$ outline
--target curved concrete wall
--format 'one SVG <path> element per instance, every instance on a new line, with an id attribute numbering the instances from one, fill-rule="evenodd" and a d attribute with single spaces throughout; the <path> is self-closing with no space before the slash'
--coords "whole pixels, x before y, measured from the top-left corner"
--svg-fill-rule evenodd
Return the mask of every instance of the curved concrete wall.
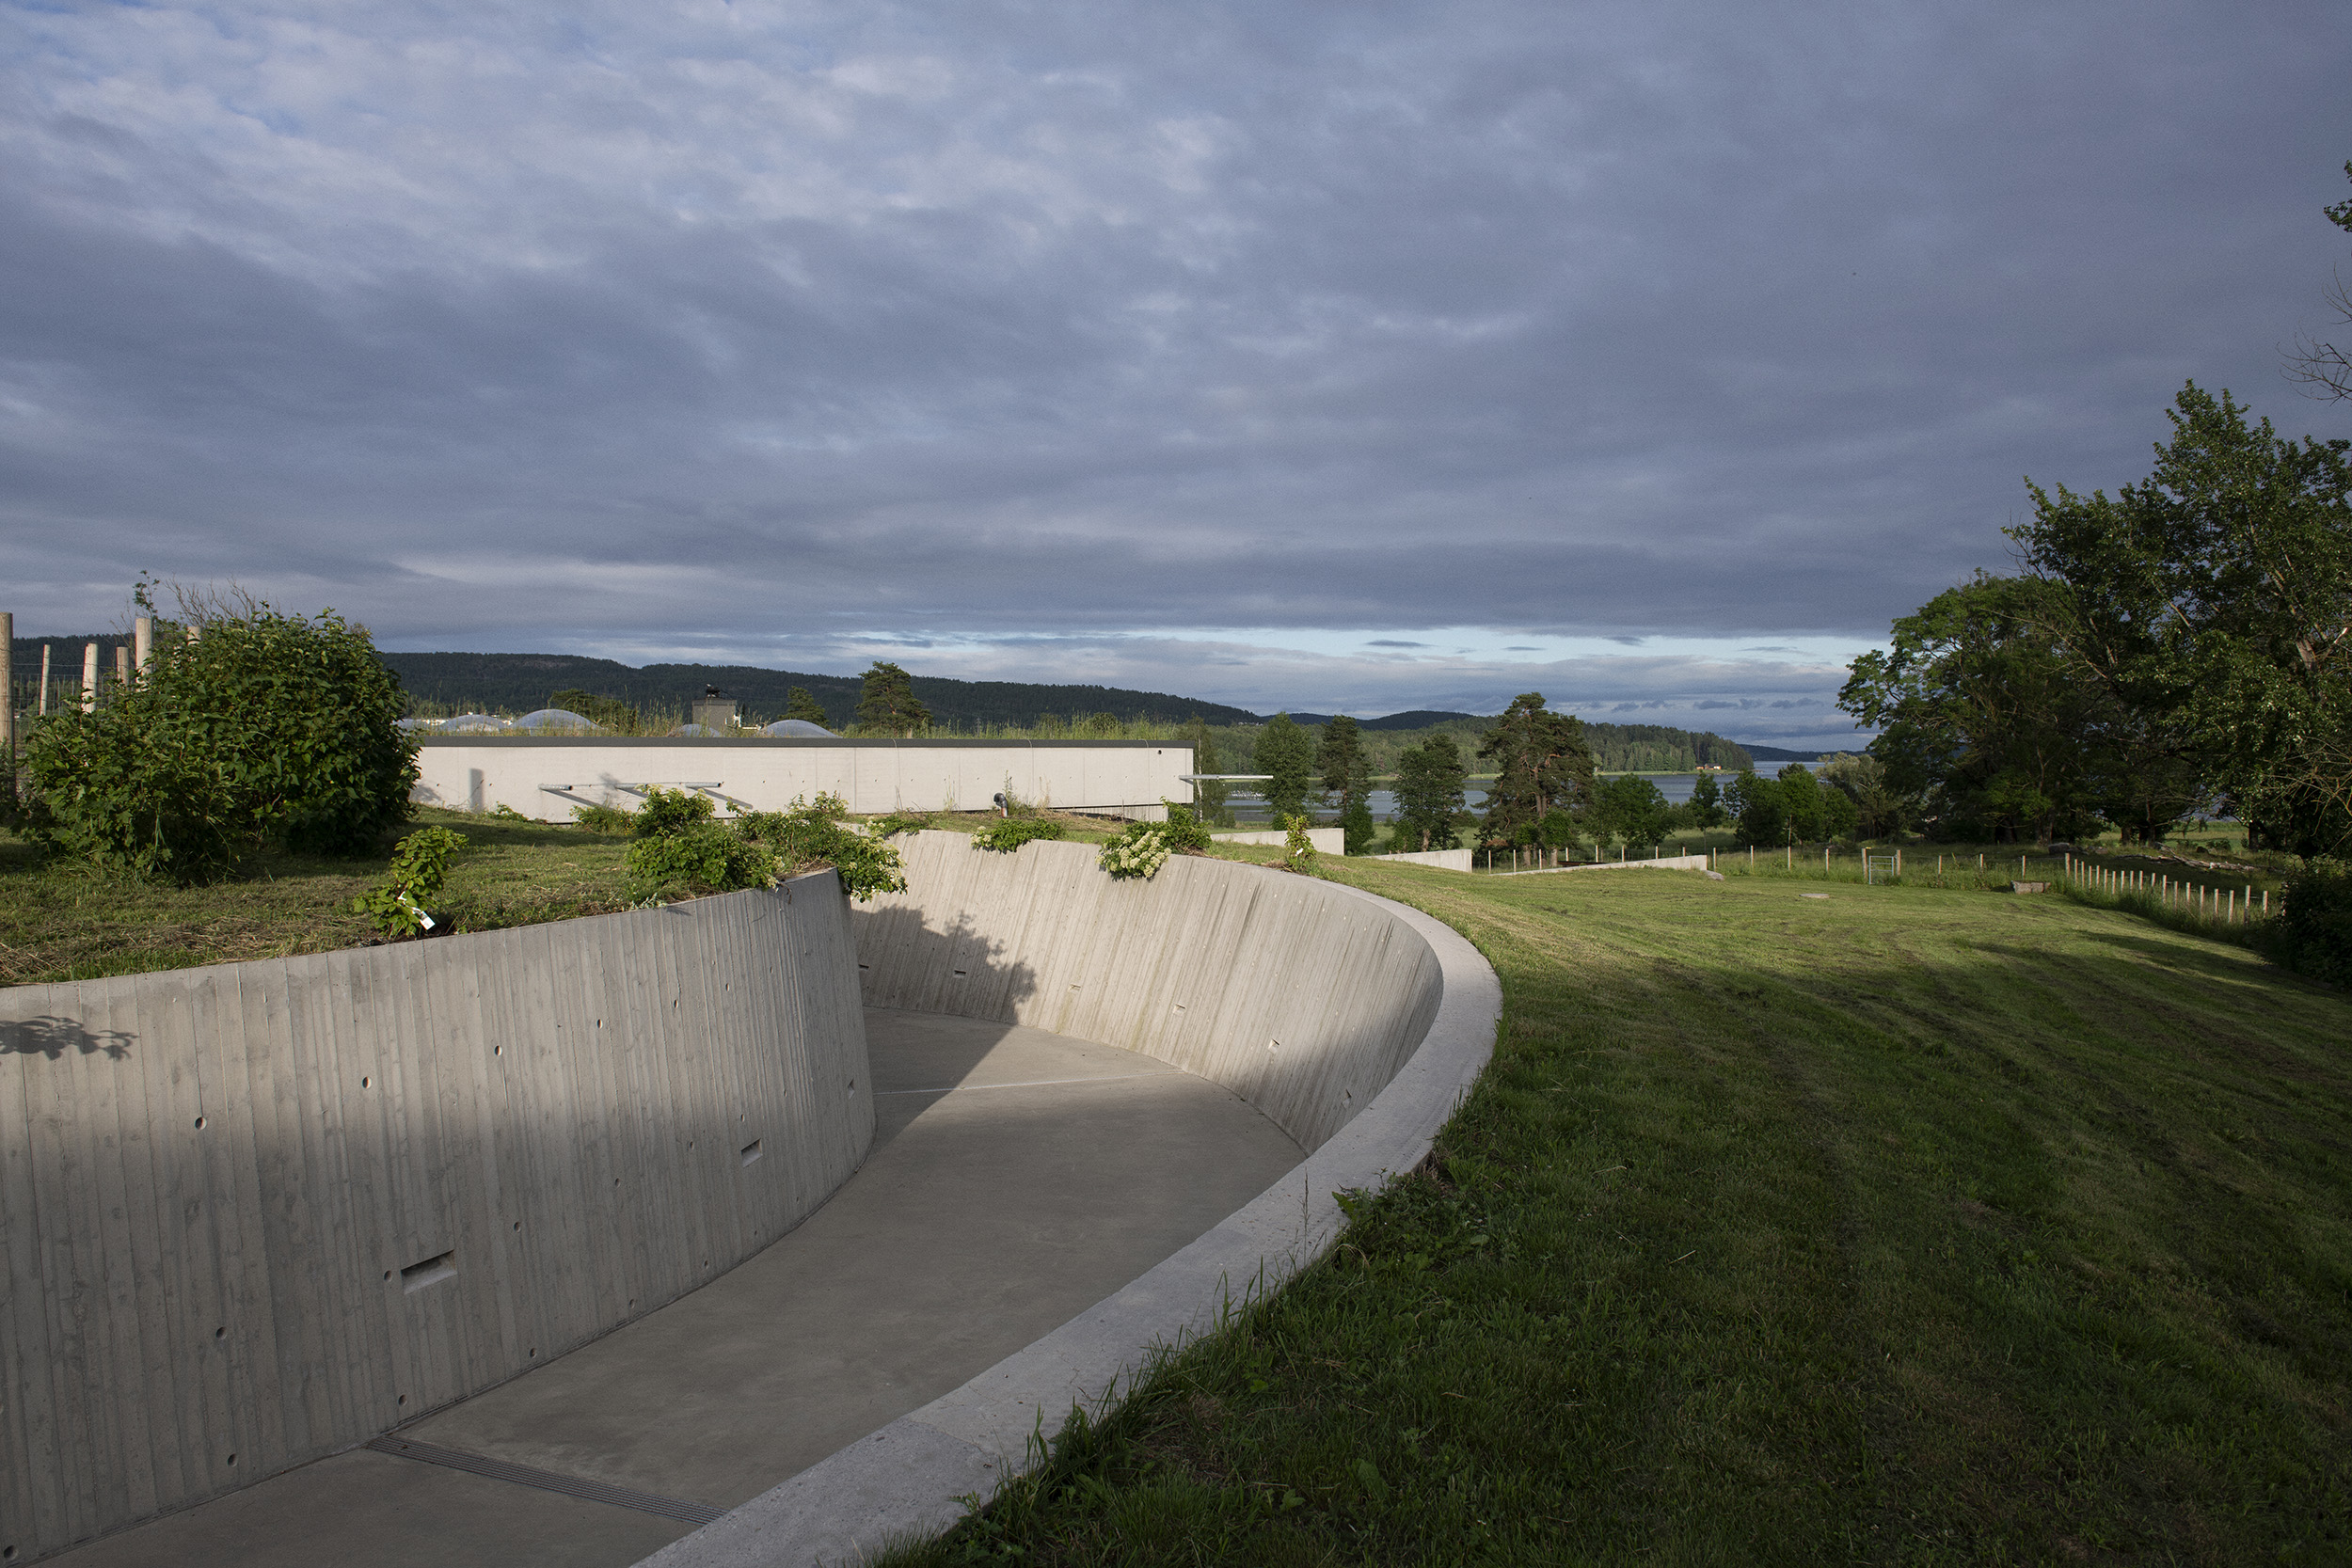
<path id="1" fill-rule="evenodd" d="M 830 870 L 770 892 L 418 943 L 0 992 L 0 1544 L 15 1562 L 352 1445 L 532 1368 L 688 1291 L 768 1244 L 822 1202 L 863 1159 L 874 1128 L 846 900 Z"/>
<path id="2" fill-rule="evenodd" d="M 1185 1061 L 1238 1087 L 1270 1093 L 1313 1152 L 1255 1200 L 1111 1296 L 954 1390 L 905 1415 L 648 1558 L 644 1568 L 813 1568 L 865 1560 L 877 1541 L 942 1529 L 1030 1462 L 1033 1438 L 1056 1436 L 1075 1405 L 1099 1406 L 1146 1369 L 1156 1350 L 1212 1329 L 1233 1302 L 1277 1288 L 1329 1248 L 1343 1219 L 1335 1196 L 1415 1167 L 1492 1053 L 1502 990 L 1493 970 L 1462 935 L 1418 911 L 1355 889 L 1236 863 L 1178 858 L 1149 883 L 1113 883 L 1093 867 L 1090 847 L 1032 843 L 1014 856 L 973 851 L 959 835 L 930 834 L 909 853 L 911 895 L 854 918 L 868 991 L 875 999 L 1062 1027 Z M 1385 1084 L 1359 1114 L 1346 1115 L 1372 1083 Z M 1272 1064 L 1254 1061 L 1265 1039 L 1281 1043 Z"/>
<path id="3" fill-rule="evenodd" d="M 1311 1152 L 1389 1084 L 1428 1030 L 1442 990 L 1438 962 L 1428 942 L 1383 908 L 1329 883 L 1250 865 L 1200 857 L 1172 856 L 1152 880 L 1115 880 L 1098 869 L 1096 846 L 1038 841 L 1009 854 L 976 849 L 961 833 L 928 832 L 902 838 L 910 892 L 875 899 L 852 913 L 865 997 L 869 1004 L 1017 1022 L 1136 1051 L 1223 1085 L 1255 1105 Z"/>

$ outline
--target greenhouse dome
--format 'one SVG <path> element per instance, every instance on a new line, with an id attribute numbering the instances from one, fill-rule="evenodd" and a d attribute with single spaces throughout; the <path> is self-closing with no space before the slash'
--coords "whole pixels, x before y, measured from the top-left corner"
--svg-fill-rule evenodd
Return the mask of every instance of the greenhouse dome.
<path id="1" fill-rule="evenodd" d="M 513 722 L 515 728 L 529 731 L 579 731 L 586 733 L 600 733 L 600 727 L 584 716 L 569 710 L 555 708 L 545 708 L 527 714 Z"/>
<path id="2" fill-rule="evenodd" d="M 769 736 L 785 737 L 813 737 L 838 738 L 835 733 L 810 721 L 787 719 L 765 725 L 761 733 Z"/>
<path id="3" fill-rule="evenodd" d="M 514 727 L 510 721 L 492 715 L 476 712 L 457 716 L 442 721 L 438 727 L 443 733 L 475 733 L 505 731 Z"/>

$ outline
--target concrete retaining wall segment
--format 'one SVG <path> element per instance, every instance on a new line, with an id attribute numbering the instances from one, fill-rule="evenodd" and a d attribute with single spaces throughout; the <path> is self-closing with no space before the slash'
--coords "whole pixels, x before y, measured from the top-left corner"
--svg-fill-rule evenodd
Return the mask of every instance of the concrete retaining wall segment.
<path id="1" fill-rule="evenodd" d="M 1213 839 L 1217 842 L 1247 846 L 1286 846 L 1288 839 L 1287 831 L 1266 831 L 1212 833 Z M 1344 830 L 1340 828 L 1309 829 L 1309 841 L 1319 854 L 1341 855 L 1344 853 Z"/>
<path id="2" fill-rule="evenodd" d="M 897 907 L 856 915 L 869 1000 L 1065 1028 L 1190 1067 L 1252 1098 L 1269 1092 L 1311 1155 L 1279 1182 L 1187 1247 L 1041 1340 L 645 1560 L 645 1568 L 789 1568 L 854 1561 L 893 1539 L 946 1527 L 963 1514 L 959 1497 L 988 1493 L 1023 1465 L 1031 1433 L 1056 1434 L 1074 1404 L 1106 1402 L 1164 1346 L 1212 1328 L 1225 1305 L 1279 1285 L 1326 1251 L 1342 1223 L 1334 1193 L 1372 1187 L 1417 1164 L 1491 1053 L 1502 996 L 1495 972 L 1461 935 L 1422 912 L 1349 888 L 1223 861 L 1174 859 L 1149 883 L 1114 883 L 1092 869 L 1089 847 L 1033 842 L 1013 857 L 971 850 L 961 835 L 925 834 L 909 856 L 911 891 Z M 1330 1115 L 1336 1085 L 1371 1085 L 1376 1092 L 1351 1117 Z M 1269 1038 L 1294 1049 L 1293 1068 L 1255 1060 Z M 1349 1056 L 1391 1063 L 1359 1075 Z"/>
<path id="3" fill-rule="evenodd" d="M 1382 864 L 1412 864 L 1465 872 L 1472 872 L 1474 851 L 1468 848 L 1405 852 L 1379 856 Z"/>
<path id="4" fill-rule="evenodd" d="M 847 901 L 828 871 L 767 893 L 421 942 L 0 992 L 0 1531 L 15 1563 L 345 1448 L 519 1373 L 676 1298 L 767 1245 L 821 1203 L 863 1160 L 874 1125 Z"/>
<path id="5" fill-rule="evenodd" d="M 642 800 L 619 786 L 709 784 L 755 810 L 775 811 L 826 791 L 841 796 L 853 813 L 991 809 L 993 796 L 1009 786 L 1021 800 L 1150 820 L 1165 819 L 1162 800 L 1189 799 L 1190 747 L 1138 741 L 1062 741 L 1043 742 L 840 740 L 762 738 L 482 737 L 444 736 L 423 739 L 417 750 L 421 776 L 412 797 L 422 803 L 481 813 L 502 805 L 536 820 L 569 821 L 576 805 L 599 804 L 634 809 Z"/>

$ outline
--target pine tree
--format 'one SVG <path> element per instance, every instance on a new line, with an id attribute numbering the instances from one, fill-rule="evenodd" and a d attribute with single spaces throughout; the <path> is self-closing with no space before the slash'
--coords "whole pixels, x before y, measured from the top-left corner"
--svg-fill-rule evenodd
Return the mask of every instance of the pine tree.
<path id="1" fill-rule="evenodd" d="M 1397 786 L 1399 836 L 1410 849 L 1454 848 L 1456 828 L 1465 818 L 1467 768 L 1453 736 L 1439 731 L 1421 746 L 1408 749 L 1400 756 Z"/>
<path id="2" fill-rule="evenodd" d="M 1595 799 L 1594 763 L 1580 720 L 1549 711 L 1541 693 L 1532 692 L 1519 695 L 1485 737 L 1477 755 L 1494 761 L 1497 774 L 1491 785 L 1483 835 L 1489 844 L 1521 843 L 1522 830 L 1531 831 L 1554 809 L 1587 810 Z"/>
<path id="3" fill-rule="evenodd" d="M 1358 721 L 1349 716 L 1338 716 L 1327 722 L 1316 763 L 1325 788 L 1338 796 L 1339 822 L 1345 836 L 1345 854 L 1367 853 L 1377 832 L 1369 805 L 1372 778 L 1369 758 L 1362 745 Z"/>
<path id="4" fill-rule="evenodd" d="M 831 721 L 825 710 L 814 698 L 806 689 L 795 686 L 789 689 L 786 709 L 782 717 L 788 721 L 799 721 L 813 723 L 821 727 L 829 726 Z"/>
<path id="5" fill-rule="evenodd" d="M 911 675 L 897 664 L 879 660 L 865 673 L 858 716 L 861 731 L 911 737 L 930 724 L 930 711 L 913 693 Z"/>

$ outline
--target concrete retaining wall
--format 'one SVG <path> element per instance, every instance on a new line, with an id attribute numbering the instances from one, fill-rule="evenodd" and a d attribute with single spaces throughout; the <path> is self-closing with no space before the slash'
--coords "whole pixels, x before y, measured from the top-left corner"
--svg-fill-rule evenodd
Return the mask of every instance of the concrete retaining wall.
<path id="1" fill-rule="evenodd" d="M 644 1568 L 811 1568 L 863 1560 L 890 1536 L 942 1529 L 1027 1464 L 1033 1438 L 1058 1434 L 1075 1404 L 1094 1407 L 1131 1386 L 1155 1350 L 1209 1331 L 1232 1304 L 1279 1286 L 1329 1248 L 1343 1219 L 1334 1194 L 1375 1187 L 1416 1165 L 1492 1053 L 1502 991 L 1494 972 L 1461 935 L 1422 912 L 1350 888 L 1236 863 L 1177 857 L 1150 883 L 1111 883 L 1085 847 L 1033 842 L 1014 856 L 970 850 L 961 836 L 927 834 L 909 857 L 912 897 L 894 909 L 854 915 L 867 986 L 877 1000 L 1066 1027 L 1181 1062 L 1254 1096 L 1265 1092 L 1313 1152 L 1278 1183 L 1171 1258 L 1030 1346 L 644 1560 Z M 1386 1085 L 1334 1132 L 1330 1085 Z"/>
<path id="2" fill-rule="evenodd" d="M 768 1244 L 822 1202 L 863 1159 L 874 1128 L 847 903 L 831 871 L 776 890 L 519 929 L 292 958 L 0 991 L 0 1544 L 15 1562 L 344 1448 L 523 1371 L 685 1293 Z"/>
<path id="3" fill-rule="evenodd" d="M 1378 857 L 1382 864 L 1407 864 L 1428 866 L 1463 872 L 1473 871 L 1473 850 L 1467 848 L 1396 853 Z"/>
<path id="4" fill-rule="evenodd" d="M 1331 1136 L 1389 1083 L 1426 1033 L 1441 993 L 1440 968 L 1427 941 L 1383 908 L 1331 884 L 1282 871 L 1200 857 L 1173 856 L 1152 880 L 1115 880 L 1097 868 L 1095 846 L 1038 841 L 1009 854 L 973 848 L 965 834 L 932 832 L 902 837 L 910 892 L 864 904 L 851 915 L 867 1003 L 1016 1022 L 1133 1050 L 1221 1084 L 1255 1105 L 1311 1151 Z"/>
<path id="5" fill-rule="evenodd" d="M 634 809 L 642 800 L 619 785 L 707 785 L 755 810 L 783 810 L 795 799 L 835 793 L 856 813 L 991 809 L 993 796 L 1009 787 L 1022 800 L 1148 820 L 1164 820 L 1163 800 L 1187 800 L 1192 787 L 1180 777 L 1193 769 L 1190 747 L 1146 741 L 1051 741 L 613 737 L 427 736 L 418 745 L 421 777 L 413 797 L 422 803 L 477 812 L 501 805 L 539 820 L 568 821 L 576 804 L 601 804 Z"/>
<path id="6" fill-rule="evenodd" d="M 1268 830 L 1213 833 L 1212 838 L 1217 842 L 1248 846 L 1286 846 L 1288 841 L 1287 831 Z M 1344 830 L 1336 827 L 1309 829 L 1309 840 L 1318 853 L 1337 856 L 1344 854 Z"/>

